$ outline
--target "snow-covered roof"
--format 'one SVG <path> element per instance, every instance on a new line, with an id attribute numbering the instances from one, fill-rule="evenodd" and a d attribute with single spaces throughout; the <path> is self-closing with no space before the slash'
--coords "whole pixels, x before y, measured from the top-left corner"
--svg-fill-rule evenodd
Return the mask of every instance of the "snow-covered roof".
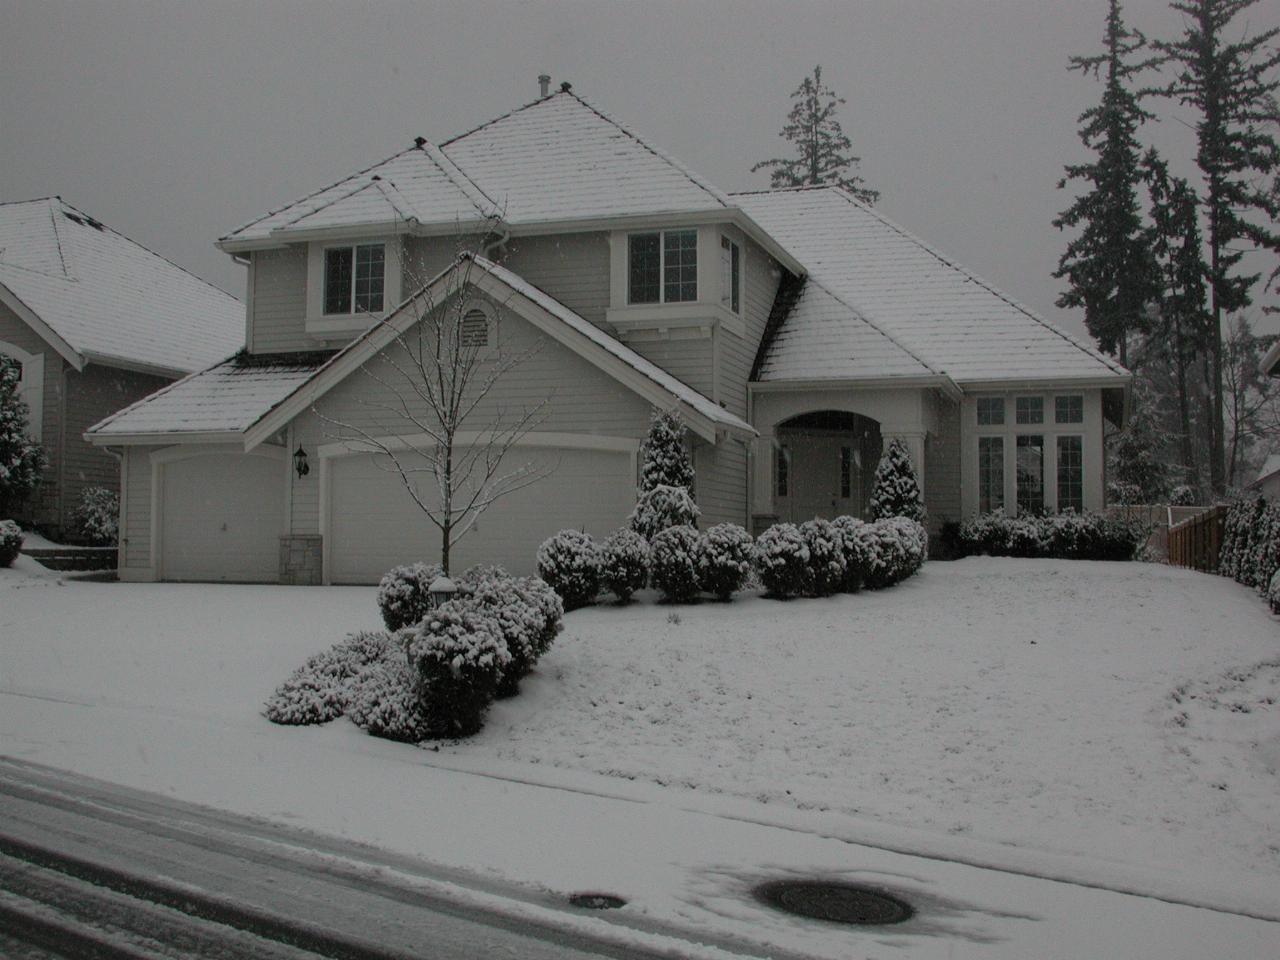
<path id="1" fill-rule="evenodd" d="M 1280 472 L 1280 454 L 1270 454 L 1266 459 L 1258 475 L 1250 484 L 1250 486 L 1255 486 L 1259 485 L 1272 476 Z"/>
<path id="2" fill-rule="evenodd" d="M 1117 363 L 1059 329 L 927 245 L 877 211 L 833 186 L 732 195 L 732 199 L 781 243 L 810 271 L 806 290 L 768 346 L 761 370 L 763 380 L 862 378 L 879 368 L 887 376 L 910 375 L 911 361 L 958 383 L 1034 380 L 1124 380 L 1129 374 Z M 877 344 L 870 331 L 878 331 L 887 342 Z"/>
<path id="3" fill-rule="evenodd" d="M 1277 341 L 1268 351 L 1264 356 L 1260 364 L 1262 372 L 1266 375 L 1280 377 L 1280 341 Z"/>
<path id="4" fill-rule="evenodd" d="M 99 444 L 125 439 L 168 438 L 184 434 L 212 437 L 241 434 L 313 376 L 331 354 L 245 357 L 238 355 L 174 383 L 103 420 L 86 432 Z"/>
<path id="5" fill-rule="evenodd" d="M 494 203 L 437 148 L 422 139 L 412 147 L 238 228 L 222 238 L 220 243 L 286 238 L 291 234 L 337 227 L 418 223 L 459 224 L 484 220 L 494 212 Z"/>
<path id="6" fill-rule="evenodd" d="M 238 300 L 116 232 L 57 197 L 0 204 L 0 298 L 37 329 L 42 324 L 76 356 L 67 358 L 78 366 L 89 360 L 183 372 L 200 369 L 236 350 L 243 343 L 244 307 Z"/>

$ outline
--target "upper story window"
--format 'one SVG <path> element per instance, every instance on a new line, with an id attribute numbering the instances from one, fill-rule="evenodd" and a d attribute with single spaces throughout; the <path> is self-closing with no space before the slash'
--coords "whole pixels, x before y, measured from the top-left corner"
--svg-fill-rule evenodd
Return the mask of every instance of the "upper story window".
<path id="1" fill-rule="evenodd" d="M 1079 395 L 1064 395 L 1055 397 L 1055 423 L 1060 424 L 1078 424 L 1083 423 L 1083 397 Z"/>
<path id="2" fill-rule="evenodd" d="M 1016 398 L 1016 424 L 1040 424 L 1044 422 L 1044 398 L 1039 396 L 1021 396 Z"/>
<path id="3" fill-rule="evenodd" d="M 741 313 L 741 251 L 739 245 L 725 236 L 721 236 L 721 304 L 735 313 Z"/>
<path id="4" fill-rule="evenodd" d="M 1004 399 L 1000 397 L 978 397 L 976 403 L 977 421 L 979 425 L 1003 425 L 1005 421 Z"/>
<path id="5" fill-rule="evenodd" d="M 628 241 L 628 304 L 691 302 L 697 300 L 697 230 L 674 230 L 629 235 Z"/>
<path id="6" fill-rule="evenodd" d="M 327 247 L 324 252 L 324 279 L 323 308 L 325 316 L 357 313 L 378 313 L 383 310 L 385 279 L 385 244 L 378 243 L 336 247 Z"/>

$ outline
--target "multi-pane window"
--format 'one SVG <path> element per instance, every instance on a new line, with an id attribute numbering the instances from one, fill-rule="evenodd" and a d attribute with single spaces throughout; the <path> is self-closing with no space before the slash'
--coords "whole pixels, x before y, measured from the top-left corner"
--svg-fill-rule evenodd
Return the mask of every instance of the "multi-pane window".
<path id="1" fill-rule="evenodd" d="M 1003 425 L 1005 421 L 1004 399 L 1000 397 L 979 397 L 976 402 L 977 414 L 977 421 L 979 425 Z"/>
<path id="2" fill-rule="evenodd" d="M 1016 424 L 1039 424 L 1044 422 L 1044 408 L 1043 397 L 1037 396 L 1016 397 Z"/>
<path id="3" fill-rule="evenodd" d="M 1083 437 L 1076 435 L 1064 435 L 1057 437 L 1057 508 L 1060 513 L 1069 510 L 1083 512 Z"/>
<path id="4" fill-rule="evenodd" d="M 488 317 L 482 309 L 471 309 L 463 316 L 460 326 L 459 339 L 462 346 L 466 348 L 482 348 L 488 346 L 489 336 L 489 324 Z"/>
<path id="5" fill-rule="evenodd" d="M 628 301 L 633 304 L 654 303 L 661 302 L 661 235 L 657 233 L 648 234 L 634 234 L 629 237 L 629 290 Z"/>
<path id="6" fill-rule="evenodd" d="M 774 490 L 775 496 L 784 497 L 789 496 L 790 449 L 786 446 L 779 446 L 776 451 L 775 465 Z"/>
<path id="7" fill-rule="evenodd" d="M 1083 422 L 1083 397 L 1078 395 L 1055 396 L 1055 423 L 1060 424 L 1078 424 Z"/>
<path id="8" fill-rule="evenodd" d="M 741 313 L 740 289 L 741 271 L 741 254 L 739 245 L 722 235 L 721 240 L 721 304 L 735 313 Z"/>
<path id="9" fill-rule="evenodd" d="M 665 303 L 697 301 L 697 230 L 683 230 L 663 233 L 663 297 Z"/>
<path id="10" fill-rule="evenodd" d="M 329 248 L 325 250 L 324 283 L 324 313 L 329 315 L 365 312 L 374 313 L 382 311 L 384 303 L 385 264 L 385 247 L 381 243 Z"/>
<path id="11" fill-rule="evenodd" d="M 852 496 L 852 483 L 853 463 L 852 448 L 848 446 L 841 446 L 840 451 L 840 496 L 846 499 Z"/>
<path id="12" fill-rule="evenodd" d="M 979 492 L 979 510 L 984 513 L 1004 509 L 1004 438 L 996 436 L 979 437 L 978 444 L 979 461 L 978 470 Z"/>
<path id="13" fill-rule="evenodd" d="M 1017 435 L 1016 440 L 1016 502 L 1018 515 L 1038 515 L 1044 513 L 1045 505 L 1044 476 L 1044 435 Z"/>

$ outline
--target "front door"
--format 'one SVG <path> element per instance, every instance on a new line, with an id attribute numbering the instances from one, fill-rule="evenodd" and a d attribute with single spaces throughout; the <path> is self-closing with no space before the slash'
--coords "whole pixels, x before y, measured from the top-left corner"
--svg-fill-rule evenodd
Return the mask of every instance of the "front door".
<path id="1" fill-rule="evenodd" d="M 818 517 L 828 519 L 847 514 L 856 516 L 860 514 L 861 494 L 859 483 L 862 472 L 858 447 L 849 433 L 808 431 L 787 434 L 780 438 L 781 450 L 779 455 L 786 457 L 785 484 L 778 483 L 776 505 L 781 518 L 796 523 Z"/>

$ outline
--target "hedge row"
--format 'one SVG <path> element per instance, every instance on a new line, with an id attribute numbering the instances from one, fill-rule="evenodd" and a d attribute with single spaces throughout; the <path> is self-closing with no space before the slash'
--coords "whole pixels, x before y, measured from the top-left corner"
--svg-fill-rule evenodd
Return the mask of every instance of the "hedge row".
<path id="1" fill-rule="evenodd" d="M 1219 557 L 1219 573 L 1253 588 L 1266 597 L 1274 613 L 1280 613 L 1280 503 L 1268 502 L 1264 497 L 1238 499 L 1231 504 L 1224 522 L 1224 535 Z"/>
<path id="2" fill-rule="evenodd" d="M 940 535 L 940 553 L 955 559 L 971 555 L 1093 560 L 1133 560 L 1149 538 L 1149 530 L 1142 522 L 1090 513 L 1010 518 L 999 511 L 975 517 L 961 523 L 952 522 L 944 525 Z"/>

